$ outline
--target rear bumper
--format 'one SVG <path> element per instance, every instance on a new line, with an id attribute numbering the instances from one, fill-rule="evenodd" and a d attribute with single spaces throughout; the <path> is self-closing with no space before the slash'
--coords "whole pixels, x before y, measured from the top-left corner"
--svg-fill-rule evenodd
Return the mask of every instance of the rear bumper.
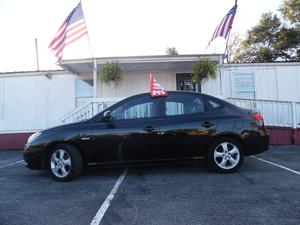
<path id="1" fill-rule="evenodd" d="M 269 135 L 266 135 L 262 136 L 258 136 L 248 137 L 244 139 L 245 149 L 245 155 L 252 155 L 259 154 L 263 152 L 268 150 L 269 148 L 269 139 L 270 139 Z"/>

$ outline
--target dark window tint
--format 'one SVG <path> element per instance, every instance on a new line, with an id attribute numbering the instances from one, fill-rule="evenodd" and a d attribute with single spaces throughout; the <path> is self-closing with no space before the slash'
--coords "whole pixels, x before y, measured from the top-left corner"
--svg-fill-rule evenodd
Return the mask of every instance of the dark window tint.
<path id="1" fill-rule="evenodd" d="M 186 114 L 190 114 L 203 112 L 205 111 L 205 107 L 202 100 L 197 96 L 181 94 L 182 95 L 175 95 L 169 96 L 166 100 L 166 107 L 165 112 L 166 116 L 181 115 Z"/>
<path id="2" fill-rule="evenodd" d="M 154 99 L 150 99 L 149 97 L 143 97 L 136 99 L 127 101 L 120 105 L 116 108 L 112 110 L 111 114 L 115 120 L 132 119 L 146 118 L 157 117 L 157 106 L 158 102 Z"/>

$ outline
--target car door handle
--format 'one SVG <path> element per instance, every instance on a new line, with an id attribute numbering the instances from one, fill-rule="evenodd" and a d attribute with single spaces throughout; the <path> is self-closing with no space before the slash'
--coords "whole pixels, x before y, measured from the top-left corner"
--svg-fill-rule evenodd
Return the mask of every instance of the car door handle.
<path id="1" fill-rule="evenodd" d="M 152 126 L 146 126 L 145 128 L 144 126 L 144 131 L 149 132 L 156 132 L 157 130 L 157 128 Z"/>
<path id="2" fill-rule="evenodd" d="M 206 121 L 202 123 L 201 126 L 205 127 L 206 128 L 210 128 L 208 127 L 214 126 L 214 124 L 208 121 Z"/>

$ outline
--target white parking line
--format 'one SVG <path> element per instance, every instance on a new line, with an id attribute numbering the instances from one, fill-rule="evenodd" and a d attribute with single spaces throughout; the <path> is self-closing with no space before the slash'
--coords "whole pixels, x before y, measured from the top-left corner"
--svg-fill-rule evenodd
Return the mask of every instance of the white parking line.
<path id="1" fill-rule="evenodd" d="M 24 163 L 24 160 L 20 160 L 20 161 L 13 162 L 5 165 L 0 166 L 0 169 L 11 166 Z"/>
<path id="2" fill-rule="evenodd" d="M 120 176 L 116 182 L 113 188 L 103 203 L 99 209 L 97 213 L 90 224 L 91 225 L 99 225 L 106 211 L 110 205 L 110 204 L 116 193 L 118 189 L 121 184 L 127 173 L 127 169 L 125 169 L 123 173 Z"/>
<path id="3" fill-rule="evenodd" d="M 265 160 L 255 156 L 251 156 L 251 157 L 261 161 L 275 166 L 283 169 L 298 175 L 300 175 L 300 172 L 289 168 L 275 163 L 271 162 L 267 160 Z"/>

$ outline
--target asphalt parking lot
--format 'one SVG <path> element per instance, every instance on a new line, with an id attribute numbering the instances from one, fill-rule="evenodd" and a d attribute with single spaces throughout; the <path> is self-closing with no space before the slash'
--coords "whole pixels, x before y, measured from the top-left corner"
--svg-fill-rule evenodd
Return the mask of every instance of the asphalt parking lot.
<path id="1" fill-rule="evenodd" d="M 241 169 L 236 174 L 219 174 L 210 172 L 203 160 L 187 163 L 175 163 L 162 165 L 142 166 L 126 168 L 97 168 L 87 172 L 78 179 L 71 182 L 64 183 L 56 182 L 45 172 L 28 170 L 23 164 L 21 151 L 0 151 L 0 225 L 7 225 L 49 225 L 63 224 L 68 225 L 90 225 L 95 216 L 101 214 L 101 218 L 93 222 L 103 224 L 122 224 L 126 225 L 157 224 L 169 225 L 180 224 L 184 225 L 195 224 L 236 224 L 245 224 L 300 225 L 300 146 L 282 146 L 280 147 L 271 147 L 269 151 L 256 156 L 260 158 L 246 157 Z"/>

